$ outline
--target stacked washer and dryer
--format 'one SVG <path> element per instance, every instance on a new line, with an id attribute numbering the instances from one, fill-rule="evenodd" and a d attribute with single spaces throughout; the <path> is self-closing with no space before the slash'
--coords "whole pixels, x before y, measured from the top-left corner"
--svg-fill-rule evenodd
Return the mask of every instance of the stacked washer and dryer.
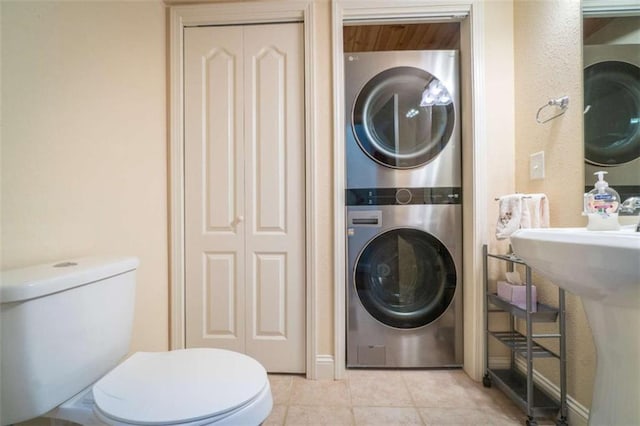
<path id="1" fill-rule="evenodd" d="M 461 154 L 458 50 L 349 53 L 345 54 L 346 145 L 347 285 L 347 367 L 456 367 L 462 364 L 463 351 L 462 320 L 462 227 Z"/>

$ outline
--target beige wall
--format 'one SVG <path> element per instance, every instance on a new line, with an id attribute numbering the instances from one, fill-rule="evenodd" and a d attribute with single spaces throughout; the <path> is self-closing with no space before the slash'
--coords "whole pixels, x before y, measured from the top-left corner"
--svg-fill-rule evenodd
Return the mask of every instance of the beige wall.
<path id="1" fill-rule="evenodd" d="M 483 99 L 487 133 L 487 204 L 490 214 L 487 215 L 488 244 L 490 252 L 506 253 L 508 248 L 508 240 L 497 241 L 495 237 L 498 212 L 498 207 L 495 197 L 515 192 L 515 150 L 514 139 L 515 135 L 514 72 L 514 17 L 512 0 L 496 0 L 485 3 L 485 90 L 487 97 Z"/>
<path id="2" fill-rule="evenodd" d="M 2 1 L 2 207 L 1 214 L 2 268 L 6 269 L 79 256 L 106 254 L 134 255 L 140 258 L 132 350 L 165 350 L 168 346 L 166 77 L 165 6 L 159 1 L 130 2 Z"/>
<path id="3" fill-rule="evenodd" d="M 515 156 L 514 136 L 515 131 L 514 78 L 513 2 L 509 0 L 499 0 L 484 3 L 485 11 L 485 92 L 487 96 L 482 100 L 486 114 L 483 118 L 486 123 L 487 159 L 487 198 L 486 203 L 488 210 L 486 228 L 488 249 L 490 253 L 507 253 L 509 240 L 496 240 L 495 235 L 498 213 L 498 205 L 494 198 L 515 192 L 514 160 Z M 488 263 L 489 290 L 495 292 L 494 284 L 497 279 L 504 276 L 507 263 L 492 261 Z M 489 359 L 509 357 L 509 349 L 494 339 L 489 339 Z M 504 315 L 490 315 L 490 326 L 491 330 L 502 330 L 509 325 Z M 477 277 L 475 281 L 478 285 L 482 285 L 482 277 Z"/>
<path id="4" fill-rule="evenodd" d="M 543 192 L 548 195 L 550 202 L 551 227 L 584 226 L 585 220 L 581 217 L 583 186 L 582 108 L 583 103 L 582 84 L 582 67 L 581 6 L 579 1 L 553 0 L 540 1 L 530 0 L 516 0 L 514 5 L 515 47 L 516 150 L 515 165 L 516 189 L 520 192 Z M 571 294 L 567 294 L 567 340 L 568 394 L 586 407 L 590 407 L 595 367 L 595 351 L 590 331 L 580 300 Z M 567 95 L 571 98 L 566 114 L 545 124 L 538 124 L 535 119 L 537 110 L 550 99 Z M 542 180 L 529 180 L 529 155 L 544 150 L 546 166 L 546 178 Z M 540 277 L 535 277 L 541 299 L 551 304 L 557 304 L 557 288 Z M 535 365 L 551 380 L 557 383 L 556 362 L 541 362 Z"/>

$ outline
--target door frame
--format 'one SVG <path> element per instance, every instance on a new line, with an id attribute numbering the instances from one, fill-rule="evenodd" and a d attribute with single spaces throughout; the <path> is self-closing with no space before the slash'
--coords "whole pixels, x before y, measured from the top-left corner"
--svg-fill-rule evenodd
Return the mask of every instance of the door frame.
<path id="1" fill-rule="evenodd" d="M 314 22 L 315 12 L 313 0 L 281 0 L 266 2 L 262 1 L 176 6 L 170 8 L 169 23 L 169 59 L 170 81 L 169 93 L 170 117 L 169 146 L 170 232 L 170 349 L 185 349 L 185 273 L 184 190 L 184 120 L 183 113 L 184 91 L 183 59 L 184 37 L 184 27 L 208 25 L 231 25 L 298 22 L 303 24 L 304 39 L 305 171 L 305 230 L 306 242 L 305 246 L 306 340 L 306 376 L 312 379 L 317 377 L 317 320 L 315 274 L 317 259 L 315 251 L 317 214 L 313 204 L 316 191 L 315 172 L 315 137 L 316 125 L 312 103 L 315 98 L 314 54 L 315 48 Z"/>
<path id="2" fill-rule="evenodd" d="M 473 320 L 481 317 L 483 310 L 482 286 L 477 285 L 476 278 L 482 276 L 482 245 L 487 241 L 487 187 L 485 112 L 480 101 L 485 98 L 484 77 L 484 11 L 483 0 L 444 0 L 435 4 L 412 0 L 396 0 L 392 2 L 381 0 L 333 0 L 332 5 L 332 45 L 334 96 L 333 134 L 334 144 L 334 283 L 334 375 L 336 379 L 344 378 L 346 371 L 345 360 L 346 338 L 346 281 L 344 265 L 346 253 L 345 214 L 345 136 L 343 36 L 342 29 L 344 24 L 373 24 L 406 22 L 413 23 L 440 21 L 445 17 L 466 17 L 461 23 L 461 50 L 465 48 L 467 55 L 461 57 L 461 92 L 463 120 L 466 124 L 462 129 L 463 147 L 462 153 L 463 207 L 463 295 L 464 371 L 477 382 L 481 379 L 484 368 L 484 350 L 482 322 Z"/>

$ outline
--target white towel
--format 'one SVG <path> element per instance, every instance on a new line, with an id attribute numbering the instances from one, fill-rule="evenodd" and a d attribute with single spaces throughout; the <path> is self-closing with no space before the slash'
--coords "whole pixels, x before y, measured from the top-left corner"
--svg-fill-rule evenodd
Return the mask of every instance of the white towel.
<path id="1" fill-rule="evenodd" d="M 522 194 L 510 194 L 499 198 L 499 217 L 496 226 L 496 238 L 499 240 L 509 238 L 510 235 L 521 227 L 523 201 L 522 200 Z"/>
<path id="2" fill-rule="evenodd" d="M 522 206 L 521 213 L 520 228 L 532 228 L 532 218 L 528 202 L 528 195 L 522 195 Z"/>
<path id="3" fill-rule="evenodd" d="M 523 225 L 521 222 L 521 228 L 549 228 L 549 206 L 548 199 L 545 194 L 528 194 L 524 199 L 525 206 L 522 211 L 526 210 L 528 218 Z M 526 224 L 529 226 L 524 226 Z"/>

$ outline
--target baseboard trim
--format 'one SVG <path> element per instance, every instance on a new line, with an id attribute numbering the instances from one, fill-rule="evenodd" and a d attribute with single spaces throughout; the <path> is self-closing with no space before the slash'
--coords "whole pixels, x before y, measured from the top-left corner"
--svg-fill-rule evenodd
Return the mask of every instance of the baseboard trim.
<path id="1" fill-rule="evenodd" d="M 505 369 L 509 368 L 510 364 L 510 357 L 504 356 L 502 357 L 490 357 L 489 360 L 489 366 L 493 369 Z"/>
<path id="2" fill-rule="evenodd" d="M 331 355 L 324 355 L 320 354 L 316 356 L 316 380 L 334 380 L 334 357 Z"/>
<path id="3" fill-rule="evenodd" d="M 569 424 L 577 426 L 586 426 L 588 423 L 589 413 L 589 409 L 577 401 L 569 395 L 567 396 L 568 420 Z M 558 400 L 560 399 L 560 388 L 534 368 L 533 375 L 534 383 L 551 396 Z M 510 364 L 510 357 L 489 357 L 489 365 L 493 368 L 509 368 Z M 523 373 L 526 371 L 526 362 L 522 359 L 516 357 L 516 368 Z"/>

